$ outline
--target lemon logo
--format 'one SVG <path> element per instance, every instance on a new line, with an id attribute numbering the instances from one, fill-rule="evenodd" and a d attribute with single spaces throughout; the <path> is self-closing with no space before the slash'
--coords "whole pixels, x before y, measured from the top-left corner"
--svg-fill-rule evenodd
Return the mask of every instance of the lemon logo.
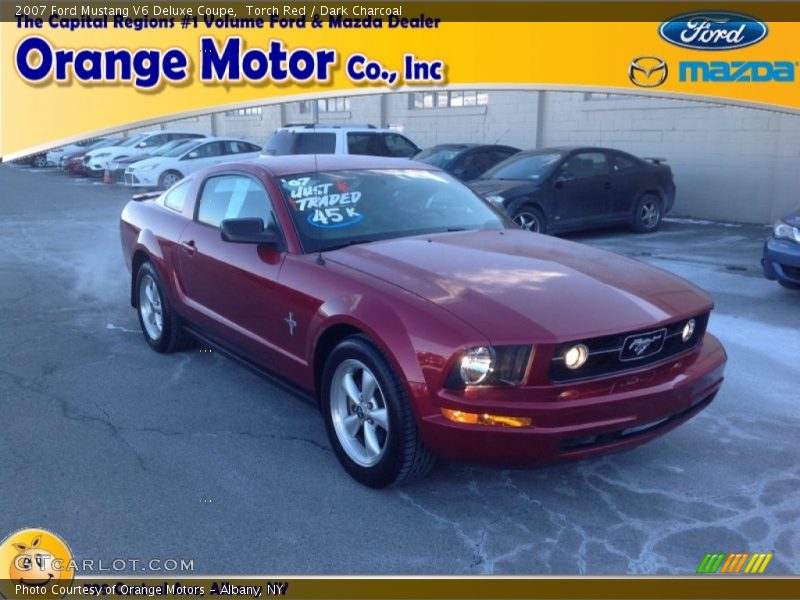
<path id="1" fill-rule="evenodd" d="M 58 588 L 69 584 L 72 580 L 74 573 L 71 553 L 65 542 L 53 533 L 39 529 L 26 529 L 17 532 L 6 538 L 0 546 L 0 596 L 5 598 L 22 597 L 55 598 L 61 597 Z M 54 583 L 62 584 L 54 587 Z"/>

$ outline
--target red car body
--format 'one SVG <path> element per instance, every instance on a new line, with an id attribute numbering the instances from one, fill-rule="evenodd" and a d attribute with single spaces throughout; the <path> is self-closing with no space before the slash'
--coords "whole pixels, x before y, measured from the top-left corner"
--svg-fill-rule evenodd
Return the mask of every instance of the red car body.
<path id="1" fill-rule="evenodd" d="M 567 241 L 514 229 L 495 231 L 465 231 L 392 239 L 315 254 L 304 254 L 277 178 L 313 170 L 435 168 L 402 160 L 347 156 L 289 156 L 216 166 L 192 175 L 187 203 L 179 214 L 153 199 L 129 202 L 121 215 L 121 238 L 125 260 L 135 282 L 137 268 L 148 259 L 157 269 L 172 306 L 185 326 L 263 370 L 278 375 L 310 396 L 318 395 L 325 356 L 343 338 L 359 331 L 370 337 L 402 377 L 423 442 L 436 454 L 447 459 L 519 466 L 531 466 L 588 456 L 638 445 L 688 420 L 710 403 L 722 384 L 726 354 L 718 340 L 704 330 L 713 303 L 704 292 L 676 276 L 627 258 Z M 222 173 L 244 173 L 260 181 L 275 203 L 277 221 L 285 238 L 285 250 L 223 241 L 219 230 L 195 221 L 195 201 L 207 177 Z M 554 358 L 563 344 L 587 339 L 619 340 L 665 328 L 668 336 L 688 319 L 698 319 L 698 337 L 691 347 L 605 373 L 580 378 L 560 377 Z M 463 349 L 488 344 L 535 344 L 524 381 L 518 386 L 453 389 L 446 383 Z M 530 426 L 512 427 L 458 422 L 445 409 L 473 414 L 486 413 L 530 418 Z M 287 317 L 295 322 L 297 331 L 286 326 Z"/>

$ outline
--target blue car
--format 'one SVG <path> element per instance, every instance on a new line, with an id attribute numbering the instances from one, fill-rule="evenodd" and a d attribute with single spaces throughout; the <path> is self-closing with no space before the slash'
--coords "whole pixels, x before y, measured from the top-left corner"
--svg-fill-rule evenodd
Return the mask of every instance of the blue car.
<path id="1" fill-rule="evenodd" d="M 798 210 L 785 216 L 775 225 L 772 236 L 767 240 L 764 246 L 764 254 L 762 260 L 762 265 L 766 279 L 775 280 L 784 287 L 794 289 L 800 289 L 800 207 Z"/>

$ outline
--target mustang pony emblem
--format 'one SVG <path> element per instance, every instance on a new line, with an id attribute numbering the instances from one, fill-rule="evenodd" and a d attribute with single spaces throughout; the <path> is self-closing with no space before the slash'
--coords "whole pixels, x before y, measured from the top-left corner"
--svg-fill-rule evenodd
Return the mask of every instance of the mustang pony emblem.
<path id="1" fill-rule="evenodd" d="M 631 341 L 628 346 L 628 350 L 632 351 L 635 355 L 640 356 L 649 348 L 652 343 L 658 341 L 661 336 L 659 335 L 643 338 L 637 338 Z"/>

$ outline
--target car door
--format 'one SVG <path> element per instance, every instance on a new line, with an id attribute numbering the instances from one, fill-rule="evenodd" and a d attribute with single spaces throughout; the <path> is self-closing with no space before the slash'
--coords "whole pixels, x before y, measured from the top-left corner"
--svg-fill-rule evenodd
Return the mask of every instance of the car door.
<path id="1" fill-rule="evenodd" d="M 611 186 L 609 191 L 610 213 L 611 217 L 616 220 L 630 220 L 632 214 L 634 203 L 638 198 L 642 183 L 641 168 L 633 158 L 621 153 L 611 153 L 610 162 L 612 172 L 610 176 Z"/>
<path id="2" fill-rule="evenodd" d="M 267 227 L 279 228 L 275 215 L 272 199 L 260 180 L 244 173 L 225 173 L 210 175 L 200 186 L 193 219 L 181 233 L 179 269 L 180 284 L 187 299 L 186 304 L 211 334 L 230 344 L 260 365 L 268 368 L 274 359 L 274 338 L 278 329 L 287 326 L 283 322 L 284 315 L 276 309 L 280 301 L 278 278 L 286 253 L 281 249 L 257 244 L 228 242 L 221 240 L 220 225 L 225 218 L 261 217 Z"/>
<path id="3" fill-rule="evenodd" d="M 179 169 L 182 174 L 185 175 L 200 169 L 220 162 L 225 152 L 225 146 L 223 141 L 211 141 L 199 145 L 181 157 Z"/>
<path id="4" fill-rule="evenodd" d="M 554 174 L 553 178 L 554 220 L 558 228 L 568 228 L 588 225 L 607 221 L 609 217 L 609 208 L 610 168 L 608 158 L 605 152 L 594 150 L 574 153 L 568 156 Z"/>

